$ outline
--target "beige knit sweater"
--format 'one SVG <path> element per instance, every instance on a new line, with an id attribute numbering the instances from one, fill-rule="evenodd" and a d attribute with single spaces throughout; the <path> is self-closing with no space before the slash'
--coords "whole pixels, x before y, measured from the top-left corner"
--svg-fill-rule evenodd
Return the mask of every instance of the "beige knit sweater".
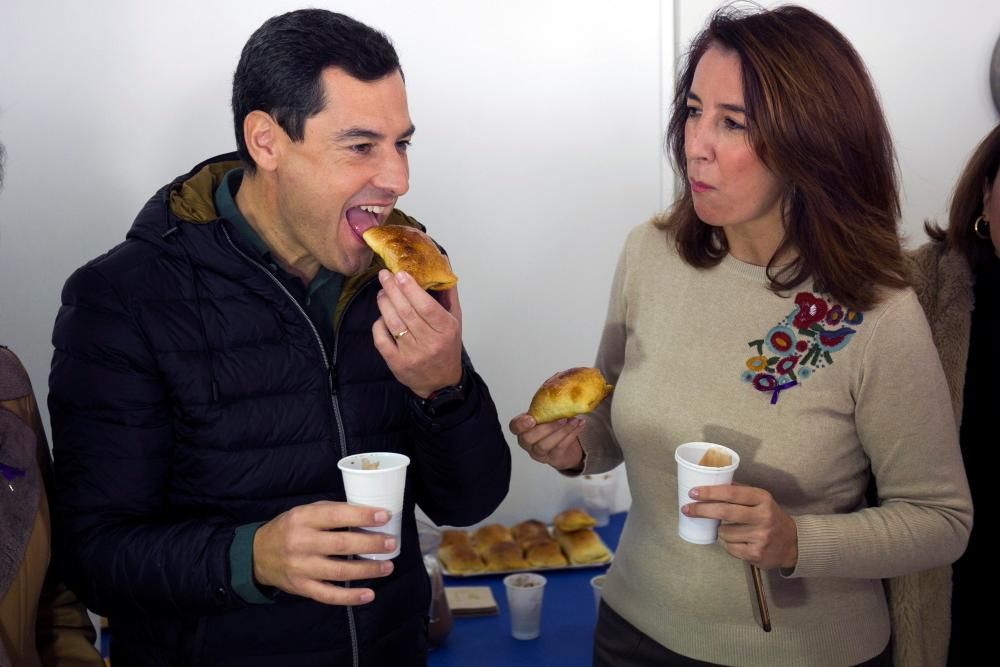
<path id="1" fill-rule="evenodd" d="M 728 665 L 853 665 L 877 655 L 889 641 L 889 618 L 881 579 L 952 562 L 962 553 L 970 531 L 972 510 L 948 391 L 925 318 L 911 290 L 888 292 L 880 304 L 866 313 L 852 312 L 804 286 L 783 298 L 769 291 L 764 269 L 728 257 L 715 269 L 697 270 L 681 261 L 666 233 L 647 223 L 631 231 L 617 268 L 597 364 L 616 388 L 612 399 L 590 415 L 582 441 L 587 455 L 584 473 L 601 472 L 625 461 L 633 502 L 604 591 L 604 600 L 637 628 L 673 651 L 701 660 Z M 719 442 L 736 450 L 742 459 L 734 481 L 768 490 L 797 525 L 799 561 L 791 573 L 764 572 L 773 630 L 766 634 L 758 623 L 748 566 L 717 545 L 695 546 L 678 538 L 675 448 L 685 441 Z M 880 508 L 865 508 L 864 495 L 871 469 L 879 480 Z"/>

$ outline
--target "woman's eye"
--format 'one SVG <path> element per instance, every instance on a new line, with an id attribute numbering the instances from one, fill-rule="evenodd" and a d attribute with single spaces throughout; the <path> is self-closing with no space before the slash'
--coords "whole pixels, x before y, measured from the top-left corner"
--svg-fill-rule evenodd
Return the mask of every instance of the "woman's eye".
<path id="1" fill-rule="evenodd" d="M 692 117 L 700 115 L 701 109 L 691 106 L 687 106 L 686 113 L 688 117 Z"/>
<path id="2" fill-rule="evenodd" d="M 732 119 L 726 118 L 724 122 L 726 128 L 732 130 L 744 130 L 746 126 Z"/>

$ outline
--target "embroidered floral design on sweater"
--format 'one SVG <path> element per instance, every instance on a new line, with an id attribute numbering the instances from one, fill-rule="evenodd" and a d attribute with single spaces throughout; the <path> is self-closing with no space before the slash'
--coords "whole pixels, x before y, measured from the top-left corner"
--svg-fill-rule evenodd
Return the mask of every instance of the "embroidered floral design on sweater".
<path id="1" fill-rule="evenodd" d="M 742 380 L 762 392 L 772 392 L 770 404 L 775 404 L 781 392 L 799 385 L 801 381 L 808 379 L 815 370 L 833 365 L 833 353 L 845 348 L 864 319 L 863 313 L 828 301 L 823 297 L 809 292 L 800 292 L 795 297 L 795 308 L 762 338 L 748 343 L 757 353 L 746 360 Z"/>

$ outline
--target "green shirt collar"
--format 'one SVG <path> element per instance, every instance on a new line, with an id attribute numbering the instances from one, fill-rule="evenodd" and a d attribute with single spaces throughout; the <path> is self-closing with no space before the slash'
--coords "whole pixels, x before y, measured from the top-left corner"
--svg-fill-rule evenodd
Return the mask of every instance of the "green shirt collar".
<path id="1" fill-rule="evenodd" d="M 217 214 L 221 217 L 226 219 L 238 229 L 242 237 L 261 258 L 269 262 L 273 257 L 270 249 L 252 227 L 240 211 L 235 201 L 235 196 L 242 182 L 244 172 L 243 168 L 239 167 L 231 170 L 226 173 L 214 194 L 214 198 Z M 312 297 L 323 288 L 333 279 L 336 283 L 338 288 L 334 291 L 339 294 L 342 276 L 321 266 L 319 271 L 306 288 L 307 297 Z"/>

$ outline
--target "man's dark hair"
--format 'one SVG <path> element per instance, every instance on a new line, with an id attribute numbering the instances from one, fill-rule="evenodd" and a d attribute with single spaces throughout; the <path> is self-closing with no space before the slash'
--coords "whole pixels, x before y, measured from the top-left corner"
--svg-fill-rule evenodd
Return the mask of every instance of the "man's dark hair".
<path id="1" fill-rule="evenodd" d="M 294 142 L 303 140 L 306 120 L 324 109 L 326 103 L 321 76 L 324 69 L 335 66 L 360 81 L 375 81 L 401 69 L 395 49 L 384 34 L 347 16 L 321 9 L 303 9 L 270 18 L 253 33 L 244 47 L 233 80 L 232 104 L 237 148 L 248 172 L 253 173 L 257 167 L 247 149 L 243 134 L 243 121 L 250 112 L 258 110 L 269 113 Z"/>

